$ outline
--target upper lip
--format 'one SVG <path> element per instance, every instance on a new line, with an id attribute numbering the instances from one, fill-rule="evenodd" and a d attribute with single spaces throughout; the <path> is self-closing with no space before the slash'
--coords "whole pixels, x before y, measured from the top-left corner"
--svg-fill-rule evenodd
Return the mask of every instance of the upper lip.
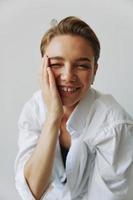
<path id="1" fill-rule="evenodd" d="M 73 88 L 79 88 L 79 86 L 66 85 L 58 85 L 58 87 L 62 87 Z"/>

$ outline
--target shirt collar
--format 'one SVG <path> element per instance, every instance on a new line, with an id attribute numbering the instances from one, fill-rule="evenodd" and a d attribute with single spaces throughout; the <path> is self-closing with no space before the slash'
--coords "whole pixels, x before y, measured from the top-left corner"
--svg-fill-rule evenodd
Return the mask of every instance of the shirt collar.
<path id="1" fill-rule="evenodd" d="M 96 98 L 96 90 L 95 90 L 91 88 L 90 88 L 87 93 L 85 97 L 81 100 L 75 108 L 71 115 L 70 116 L 67 122 L 66 127 L 70 135 L 76 137 L 80 135 L 82 133 L 86 123 L 87 116 L 91 107 L 91 106 L 95 100 Z"/>

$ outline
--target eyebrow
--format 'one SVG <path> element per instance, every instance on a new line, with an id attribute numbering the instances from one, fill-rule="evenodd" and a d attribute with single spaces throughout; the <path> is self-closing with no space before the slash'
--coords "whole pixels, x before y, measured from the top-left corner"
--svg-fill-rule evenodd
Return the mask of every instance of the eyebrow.
<path id="1" fill-rule="evenodd" d="M 64 58 L 59 56 L 54 56 L 56 57 L 49 57 L 51 61 L 52 60 L 64 60 Z"/>
<path id="2" fill-rule="evenodd" d="M 91 62 L 91 59 L 87 57 L 80 57 L 74 61 L 86 61 Z M 54 56 L 56 57 L 50 57 L 50 60 L 66 60 L 64 58 L 59 56 Z"/>
<path id="3" fill-rule="evenodd" d="M 75 60 L 78 61 L 86 61 L 91 62 L 91 59 L 87 57 L 81 57 Z"/>

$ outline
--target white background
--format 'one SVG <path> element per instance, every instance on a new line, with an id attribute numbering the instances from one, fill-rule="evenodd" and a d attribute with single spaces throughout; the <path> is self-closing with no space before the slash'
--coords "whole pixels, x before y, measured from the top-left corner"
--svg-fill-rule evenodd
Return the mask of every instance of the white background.
<path id="1" fill-rule="evenodd" d="M 97 89 L 106 93 L 111 93 L 124 108 L 133 116 L 133 86 L 132 82 L 133 70 L 133 0 L 69 0 L 65 1 L 61 0 L 4 0 L 0 0 L 0 150 L 0 200 L 16 200 L 20 199 L 15 190 L 14 183 L 14 171 L 13 167 L 15 158 L 17 151 L 17 139 L 18 135 L 17 124 L 18 118 L 24 103 L 31 97 L 32 93 L 38 89 L 39 87 L 38 81 L 41 58 L 39 49 L 40 41 L 44 32 L 49 28 L 51 19 L 55 18 L 59 20 L 64 17 L 71 15 L 77 16 L 86 21 L 95 31 L 101 42 L 101 57 L 99 61 L 99 68 L 94 85 Z"/>

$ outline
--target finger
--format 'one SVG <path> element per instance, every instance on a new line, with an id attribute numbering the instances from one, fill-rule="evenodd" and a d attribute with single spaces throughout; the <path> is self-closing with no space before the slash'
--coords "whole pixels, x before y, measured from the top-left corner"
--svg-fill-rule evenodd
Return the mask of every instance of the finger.
<path id="1" fill-rule="evenodd" d="M 45 84 L 49 84 L 48 71 L 47 73 L 48 63 L 48 58 L 45 54 L 42 60 L 42 80 Z"/>
<path id="2" fill-rule="evenodd" d="M 54 90 L 55 91 L 56 90 L 57 92 L 57 88 L 55 78 L 53 73 L 50 67 L 47 68 L 49 79 L 50 89 Z"/>

